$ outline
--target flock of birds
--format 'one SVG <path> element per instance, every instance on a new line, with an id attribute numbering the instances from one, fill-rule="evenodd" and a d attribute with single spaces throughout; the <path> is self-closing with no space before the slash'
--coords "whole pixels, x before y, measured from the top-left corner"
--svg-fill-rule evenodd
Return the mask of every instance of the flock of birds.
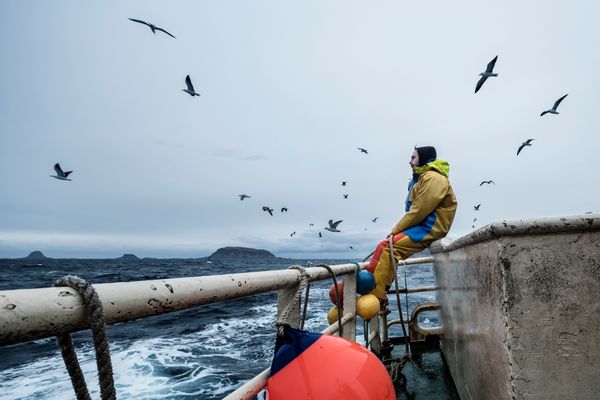
<path id="1" fill-rule="evenodd" d="M 475 93 L 479 92 L 487 79 L 499 76 L 494 70 L 498 57 L 497 55 L 488 63 L 485 71 L 479 74 L 481 78 L 478 81 L 475 88 Z M 130 21 L 147 26 L 154 35 L 157 31 L 161 32 L 175 39 L 176 37 L 166 30 L 151 23 L 139 19 L 129 18 Z M 58 162 L 54 165 L 55 175 L 49 175 L 53 178 L 64 181 L 72 181 L 69 177 L 73 171 L 64 171 Z M 193 97 L 201 95 L 194 89 L 193 82 L 188 74 L 185 79 L 186 88 L 181 90 Z M 341 232 L 338 227 L 343 221 L 330 219 L 327 224 L 323 229 L 333 233 Z M 566 94 L 557 99 L 551 109 L 543 111 L 540 115 L 542 117 L 547 114 L 559 114 L 557 109 L 561 103 L 567 96 Z M 518 156 L 525 147 L 532 146 L 533 138 L 525 140 L 519 147 L 516 154 Z M 262 211 L 273 217 L 275 209 L 269 206 L 262 206 Z M 253 197 L 249 195 L 245 193 L 238 195 L 240 202 Z M 481 181 L 480 186 L 487 185 L 495 185 L 493 180 Z M 358 146 L 357 149 L 362 154 L 369 155 L 368 150 Z M 280 214 L 288 211 L 288 207 L 280 207 Z M 474 206 L 474 211 L 480 211 L 481 203 Z M 342 199 L 349 199 L 349 194 L 344 192 Z M 343 181 L 341 186 L 347 187 L 348 181 Z M 371 219 L 371 223 L 376 223 L 379 217 Z M 295 230 L 290 234 L 290 238 L 297 234 Z M 475 228 L 474 224 L 478 218 L 474 218 L 472 227 Z M 324 237 L 319 230 L 318 236 L 320 238 Z M 310 223 L 309 228 L 314 227 L 314 223 Z M 351 245 L 348 248 L 353 249 Z"/>
<path id="2" fill-rule="evenodd" d="M 475 89 L 475 94 L 479 91 L 488 78 L 492 77 L 496 77 L 499 75 L 493 71 L 498 57 L 497 55 L 488 63 L 485 71 L 479 74 L 481 77 L 477 83 Z M 568 95 L 567 93 L 558 99 L 557 99 L 551 109 L 546 110 L 541 113 L 540 116 L 541 117 L 548 113 L 557 115 L 560 113 L 556 110 L 560 104 Z M 523 149 L 528 146 L 532 146 L 532 141 L 536 139 L 531 138 L 522 143 L 519 147 L 516 154 L 518 156 Z"/>
<path id="3" fill-rule="evenodd" d="M 475 89 L 475 94 L 479 91 L 488 78 L 499 76 L 494 70 L 498 57 L 497 55 L 488 63 L 485 71 L 479 74 L 481 77 L 477 83 Z M 554 105 L 549 109 L 541 112 L 540 117 L 542 117 L 546 114 L 553 114 L 557 115 L 560 113 L 556 110 L 561 103 L 568 95 L 567 93 L 555 101 Z M 521 143 L 517 150 L 516 155 L 518 156 L 525 147 L 530 147 L 535 139 L 534 138 L 530 138 Z M 493 180 L 489 180 L 487 181 L 483 181 L 480 183 L 480 187 L 486 184 L 495 184 Z M 474 211 L 479 211 L 481 206 L 481 202 L 480 204 L 474 205 Z M 474 224 L 477 220 L 477 216 L 473 220 L 472 228 L 476 228 Z"/>

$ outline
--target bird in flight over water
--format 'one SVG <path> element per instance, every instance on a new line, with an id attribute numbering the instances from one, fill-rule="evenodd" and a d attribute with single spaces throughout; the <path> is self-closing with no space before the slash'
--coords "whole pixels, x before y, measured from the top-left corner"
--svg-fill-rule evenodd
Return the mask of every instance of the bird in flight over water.
<path id="1" fill-rule="evenodd" d="M 262 210 L 268 212 L 272 217 L 273 215 L 273 213 L 274 209 L 267 207 L 269 206 L 264 206 L 263 205 Z"/>
<path id="2" fill-rule="evenodd" d="M 342 186 L 346 186 L 347 185 L 347 181 L 342 181 Z"/>
<path id="3" fill-rule="evenodd" d="M 346 199 L 348 199 L 349 194 L 343 194 L 343 198 Z"/>
<path id="4" fill-rule="evenodd" d="M 241 195 L 237 195 L 239 196 L 241 201 L 242 201 L 246 198 L 250 198 L 252 197 L 246 194 L 239 194 Z"/>
<path id="5" fill-rule="evenodd" d="M 480 187 L 481 186 L 485 184 L 494 184 L 495 186 L 495 182 L 493 180 L 489 180 L 487 181 L 483 181 L 480 183 Z"/>
<path id="6" fill-rule="evenodd" d="M 193 86 L 189 75 L 187 75 L 185 81 L 187 88 L 181 90 L 189 94 L 193 97 L 194 96 L 199 96 L 201 95 L 196 92 L 195 91 Z"/>
<path id="7" fill-rule="evenodd" d="M 288 211 L 287 207 L 282 207 L 280 212 L 287 212 Z"/>
<path id="8" fill-rule="evenodd" d="M 328 225 L 330 226 L 323 228 L 331 232 L 339 232 L 341 231 L 337 229 L 337 227 L 342 221 L 343 220 L 339 220 L 335 222 L 331 219 L 328 221 Z"/>
<path id="9" fill-rule="evenodd" d="M 50 175 L 50 176 L 60 180 L 73 181 L 67 177 L 74 171 L 68 171 L 64 172 L 58 162 L 54 166 L 54 170 L 56 171 L 56 175 Z"/>
<path id="10" fill-rule="evenodd" d="M 379 217 L 376 217 L 371 220 L 373 223 L 377 222 L 377 221 Z"/>
<path id="11" fill-rule="evenodd" d="M 474 210 L 477 211 L 479 211 L 481 204 L 481 203 L 479 204 L 475 206 L 474 205 Z"/>
<path id="12" fill-rule="evenodd" d="M 486 80 L 490 77 L 494 77 L 498 76 L 498 74 L 493 72 L 498 56 L 497 55 L 494 59 L 489 62 L 485 71 L 479 74 L 481 77 L 479 81 L 478 81 L 475 89 L 475 93 L 477 93 L 480 89 Z"/>
<path id="13" fill-rule="evenodd" d="M 518 156 L 522 149 L 527 146 L 532 146 L 531 142 L 535 139 L 527 139 L 526 141 L 521 144 L 519 148 L 518 147 L 517 156 Z"/>
<path id="14" fill-rule="evenodd" d="M 322 238 L 322 234 L 320 231 L 318 234 L 319 238 Z"/>
<path id="15" fill-rule="evenodd" d="M 151 31 L 155 34 L 156 34 L 156 30 L 163 32 L 172 37 L 175 38 L 175 36 L 174 36 L 165 30 L 152 24 L 141 20 L 130 18 L 127 19 L 131 20 L 131 21 L 146 25 L 146 26 L 150 27 Z"/>
<path id="16" fill-rule="evenodd" d="M 568 94 L 566 94 L 557 100 L 556 101 L 551 109 L 544 111 L 540 114 L 540 117 L 548 113 L 555 114 L 559 114 L 559 112 L 557 112 L 557 108 L 562 101 L 566 98 Z"/>
<path id="17" fill-rule="evenodd" d="M 309 226 L 310 227 L 314 226 L 314 223 L 310 223 Z"/>
<path id="18" fill-rule="evenodd" d="M 362 148 L 356 148 L 361 151 L 360 152 L 367 154 L 368 154 L 368 153 L 367 149 Z"/>
<path id="19" fill-rule="evenodd" d="M 296 233 L 296 231 L 295 231 L 291 233 L 290 236 L 291 237 L 293 237 Z"/>
<path id="20" fill-rule="evenodd" d="M 352 250 L 353 250 L 353 246 L 349 246 L 349 249 Z"/>

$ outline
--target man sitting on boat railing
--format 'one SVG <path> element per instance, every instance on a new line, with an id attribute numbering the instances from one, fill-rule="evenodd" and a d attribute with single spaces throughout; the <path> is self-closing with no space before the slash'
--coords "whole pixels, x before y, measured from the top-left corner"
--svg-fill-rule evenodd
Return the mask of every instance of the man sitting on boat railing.
<path id="1" fill-rule="evenodd" d="M 390 260 L 389 237 L 393 236 L 393 254 L 396 260 L 403 260 L 429 246 L 433 241 L 445 237 L 450 229 L 456 212 L 457 202 L 448 178 L 449 172 L 449 164 L 437 158 L 437 153 L 433 146 L 415 147 L 409 163 L 413 171 L 413 177 L 409 185 L 405 208 L 406 213 L 394 227 L 385 239 L 379 243 L 368 266 L 367 270 L 374 274 L 376 285 L 371 293 L 375 295 L 381 300 L 387 300 L 387 291 L 394 279 L 394 270 Z"/>

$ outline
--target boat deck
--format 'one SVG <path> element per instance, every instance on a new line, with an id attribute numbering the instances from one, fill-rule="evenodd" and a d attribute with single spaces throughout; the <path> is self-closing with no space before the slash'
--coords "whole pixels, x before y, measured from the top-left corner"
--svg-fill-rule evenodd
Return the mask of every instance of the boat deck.
<path id="1" fill-rule="evenodd" d="M 460 400 L 449 371 L 439 347 L 439 343 L 437 341 L 424 344 L 412 344 L 412 359 L 403 367 L 402 372 L 406 378 L 407 383 L 404 391 L 397 390 L 397 400 Z M 392 357 L 402 357 L 405 353 L 405 348 L 403 343 L 395 343 Z"/>

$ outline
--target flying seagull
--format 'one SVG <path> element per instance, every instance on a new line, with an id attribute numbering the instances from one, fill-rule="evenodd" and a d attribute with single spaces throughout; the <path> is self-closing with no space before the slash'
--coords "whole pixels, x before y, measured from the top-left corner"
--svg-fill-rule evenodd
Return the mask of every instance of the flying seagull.
<path id="1" fill-rule="evenodd" d="M 352 250 L 353 250 L 353 246 L 349 246 L 349 249 Z"/>
<path id="2" fill-rule="evenodd" d="M 175 36 L 174 36 L 165 30 L 152 24 L 141 20 L 131 18 L 127 18 L 130 20 L 134 22 L 140 23 L 148 26 L 154 34 L 156 34 L 156 30 L 163 32 L 172 37 L 175 38 Z"/>
<path id="3" fill-rule="evenodd" d="M 495 182 L 493 180 L 489 180 L 487 181 L 483 181 L 480 183 L 480 187 L 481 186 L 485 184 L 494 184 L 495 186 Z"/>
<path id="4" fill-rule="evenodd" d="M 181 90 L 189 94 L 193 97 L 194 96 L 200 96 L 200 94 L 196 93 L 193 86 L 189 75 L 187 75 L 185 81 L 187 88 L 188 89 L 183 89 Z"/>
<path id="5" fill-rule="evenodd" d="M 343 194 L 343 198 L 346 199 L 348 199 L 349 194 Z"/>
<path id="6" fill-rule="evenodd" d="M 286 212 L 289 210 L 285 207 L 282 207 L 280 212 Z"/>
<path id="7" fill-rule="evenodd" d="M 273 215 L 273 213 L 274 209 L 267 207 L 269 206 L 264 206 L 263 205 L 262 210 L 268 212 L 272 217 Z"/>
<path id="8" fill-rule="evenodd" d="M 309 226 L 310 227 L 314 226 L 314 223 L 310 223 Z"/>
<path id="9" fill-rule="evenodd" d="M 339 232 L 341 231 L 337 229 L 337 227 L 342 221 L 343 220 L 339 220 L 335 222 L 331 219 L 328 222 L 329 226 L 324 228 L 324 229 L 329 231 L 332 232 Z"/>
<path id="10" fill-rule="evenodd" d="M 246 194 L 239 194 L 241 195 L 237 195 L 239 196 L 241 201 L 242 201 L 246 198 L 250 198 L 252 197 Z"/>
<path id="11" fill-rule="evenodd" d="M 373 223 L 377 222 L 377 221 L 379 217 L 376 217 L 371 220 Z"/>
<path id="12" fill-rule="evenodd" d="M 56 171 L 56 175 L 50 175 L 50 176 L 60 180 L 72 181 L 73 180 L 67 178 L 73 171 L 69 171 L 63 172 L 62 168 L 60 166 L 57 162 L 54 166 L 54 170 Z"/>
<path id="13" fill-rule="evenodd" d="M 359 150 L 363 153 L 368 154 L 368 153 L 367 149 L 361 148 L 356 148 Z"/>
<path id="14" fill-rule="evenodd" d="M 346 186 L 347 185 L 347 181 L 342 181 L 342 186 Z"/>
<path id="15" fill-rule="evenodd" d="M 542 116 L 548 113 L 555 114 L 559 114 L 559 112 L 557 112 L 557 108 L 564 98 L 566 98 L 568 94 L 565 94 L 565 95 L 561 97 L 557 100 L 556 101 L 551 109 L 544 111 L 539 115 Z"/>
<path id="16" fill-rule="evenodd" d="M 473 221 L 473 223 L 477 221 L 477 218 L 474 218 Z"/>
<path id="17" fill-rule="evenodd" d="M 522 143 L 518 149 L 517 153 L 517 157 L 518 156 L 522 149 L 527 146 L 531 146 L 532 145 L 531 142 L 535 139 L 527 139 L 526 141 Z"/>
<path id="18" fill-rule="evenodd" d="M 319 238 L 322 238 L 322 234 L 320 231 L 318 234 Z"/>
<path id="19" fill-rule="evenodd" d="M 290 236 L 291 237 L 293 237 L 296 233 L 296 231 L 295 231 L 291 233 Z"/>
<path id="20" fill-rule="evenodd" d="M 481 203 L 479 204 L 475 206 L 474 205 L 474 210 L 477 211 L 479 211 L 479 209 L 481 205 Z"/>
<path id="21" fill-rule="evenodd" d="M 497 55 L 494 59 L 489 62 L 485 71 L 479 74 L 481 77 L 477 84 L 475 89 L 475 93 L 477 93 L 480 89 L 486 80 L 490 77 L 494 77 L 498 76 L 498 74 L 493 72 L 494 67 L 498 57 Z"/>

